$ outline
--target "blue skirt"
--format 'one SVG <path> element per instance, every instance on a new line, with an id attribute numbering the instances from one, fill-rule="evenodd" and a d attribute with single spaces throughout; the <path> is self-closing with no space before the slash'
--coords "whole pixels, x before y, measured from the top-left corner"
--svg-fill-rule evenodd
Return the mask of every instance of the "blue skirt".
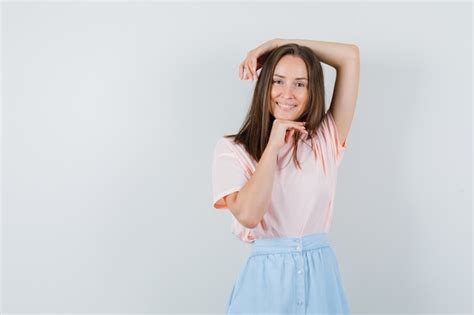
<path id="1" fill-rule="evenodd" d="M 285 237 L 262 239 L 258 239 L 251 243 L 251 253 L 240 272 L 229 297 L 226 309 L 226 314 L 334 314 L 351 314 L 343 287 L 336 257 L 328 240 L 327 233 L 317 233 L 298 237 Z"/>

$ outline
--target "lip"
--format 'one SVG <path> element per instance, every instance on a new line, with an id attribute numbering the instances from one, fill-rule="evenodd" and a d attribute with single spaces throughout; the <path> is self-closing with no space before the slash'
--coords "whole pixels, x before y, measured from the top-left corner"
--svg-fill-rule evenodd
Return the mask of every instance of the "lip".
<path id="1" fill-rule="evenodd" d="M 296 105 L 289 104 L 292 105 L 292 107 L 280 106 L 283 105 L 288 105 L 286 104 L 281 104 L 278 102 L 276 102 L 277 106 L 284 111 L 290 111 L 296 108 L 298 106 Z"/>

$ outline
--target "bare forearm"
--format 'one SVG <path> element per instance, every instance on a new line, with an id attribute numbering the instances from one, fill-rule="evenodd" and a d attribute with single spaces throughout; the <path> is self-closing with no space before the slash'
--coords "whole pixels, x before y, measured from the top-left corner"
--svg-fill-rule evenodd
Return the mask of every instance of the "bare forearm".
<path id="1" fill-rule="evenodd" d="M 268 146 L 267 146 L 263 153 L 261 158 L 256 167 L 256 169 L 249 181 L 242 187 L 237 197 L 237 202 L 241 210 L 243 219 L 250 224 L 256 225 L 261 221 L 270 202 L 273 188 L 274 174 L 276 170 L 277 162 L 277 155 L 278 149 Z"/>
<path id="2" fill-rule="evenodd" d="M 359 53 L 359 50 L 357 46 L 353 44 L 349 44 L 334 42 L 322 41 L 299 39 L 281 39 L 279 38 L 275 40 L 279 46 L 290 43 L 296 43 L 296 44 L 308 47 L 313 50 L 322 62 L 332 66 L 337 69 L 347 61 L 357 57 Z"/>

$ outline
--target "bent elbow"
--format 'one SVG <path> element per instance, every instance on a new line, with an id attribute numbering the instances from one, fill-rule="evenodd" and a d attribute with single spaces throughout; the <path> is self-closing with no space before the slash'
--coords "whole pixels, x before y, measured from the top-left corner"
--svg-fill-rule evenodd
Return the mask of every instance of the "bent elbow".
<path id="1" fill-rule="evenodd" d="M 245 227 L 251 229 L 255 228 L 258 225 L 260 220 L 258 220 L 253 217 L 245 214 L 249 212 L 246 212 L 244 211 L 241 215 L 239 219 L 240 223 Z"/>
<path id="2" fill-rule="evenodd" d="M 250 229 L 253 229 L 259 224 L 257 223 L 253 220 L 242 220 L 240 221 L 243 226 Z"/>

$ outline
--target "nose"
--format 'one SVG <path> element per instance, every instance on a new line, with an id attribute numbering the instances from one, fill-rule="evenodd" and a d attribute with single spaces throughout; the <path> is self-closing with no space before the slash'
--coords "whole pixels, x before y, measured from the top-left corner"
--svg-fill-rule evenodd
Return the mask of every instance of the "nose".
<path id="1" fill-rule="evenodd" d="M 282 95 L 286 97 L 287 98 L 291 98 L 289 97 L 293 96 L 293 92 L 292 87 L 290 84 L 289 86 L 285 86 L 283 89 Z"/>

